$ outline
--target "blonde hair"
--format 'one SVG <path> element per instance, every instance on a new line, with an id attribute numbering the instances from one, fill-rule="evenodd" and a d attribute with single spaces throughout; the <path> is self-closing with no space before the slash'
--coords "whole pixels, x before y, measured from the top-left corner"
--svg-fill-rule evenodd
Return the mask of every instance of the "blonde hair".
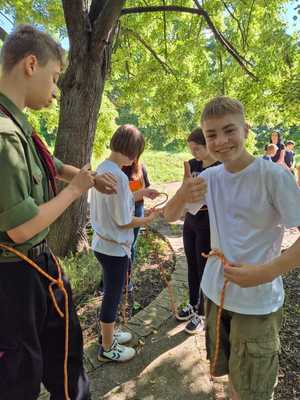
<path id="1" fill-rule="evenodd" d="M 244 107 L 241 102 L 235 99 L 229 97 L 223 96 L 217 96 L 209 101 L 204 107 L 201 116 L 201 124 L 208 119 L 224 117 L 225 115 L 232 114 L 236 114 L 241 116 L 244 121 L 245 119 Z"/>

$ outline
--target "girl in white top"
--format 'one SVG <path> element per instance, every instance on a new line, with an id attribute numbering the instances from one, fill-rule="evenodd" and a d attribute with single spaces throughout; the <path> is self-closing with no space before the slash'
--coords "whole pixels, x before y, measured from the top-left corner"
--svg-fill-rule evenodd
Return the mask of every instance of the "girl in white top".
<path id="1" fill-rule="evenodd" d="M 140 156 L 144 149 L 144 138 L 138 129 L 132 125 L 124 125 L 119 127 L 112 137 L 110 144 L 111 155 L 97 167 L 97 174 L 111 171 L 117 180 L 117 193 L 109 196 L 92 189 L 91 198 L 91 219 L 94 232 L 92 243 L 92 248 L 103 269 L 104 295 L 100 315 L 102 342 L 99 349 L 98 359 L 109 361 L 126 361 L 134 357 L 136 351 L 132 348 L 121 345 L 131 340 L 131 336 L 128 332 L 115 331 L 115 321 L 125 282 L 131 256 L 131 246 L 134 238 L 133 228 L 145 225 L 151 222 L 158 213 L 154 212 L 143 218 L 134 217 L 134 197 L 129 188 L 129 180 L 121 168 L 129 165 Z"/>

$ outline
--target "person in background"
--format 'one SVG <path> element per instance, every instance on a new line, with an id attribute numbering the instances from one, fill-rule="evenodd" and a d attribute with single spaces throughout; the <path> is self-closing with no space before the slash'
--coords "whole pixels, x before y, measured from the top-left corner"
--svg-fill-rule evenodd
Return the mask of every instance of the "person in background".
<path id="1" fill-rule="evenodd" d="M 157 190 L 150 188 L 150 184 L 147 172 L 145 166 L 136 159 L 131 165 L 122 167 L 122 171 L 125 173 L 129 180 L 129 187 L 135 198 L 135 204 L 134 217 L 144 217 L 144 197 L 154 200 L 160 194 Z M 132 293 L 133 287 L 131 276 L 131 272 L 135 257 L 137 240 L 140 229 L 140 227 L 134 227 L 134 240 L 132 244 L 131 253 L 131 261 L 129 271 L 128 291 Z"/>
<path id="2" fill-rule="evenodd" d="M 274 131 L 271 133 L 270 142 L 270 143 L 274 144 L 277 146 L 277 150 L 275 155 L 272 157 L 272 161 L 277 163 L 280 164 L 284 163 L 285 151 L 285 146 L 281 138 L 281 136 L 278 132 Z"/>
<path id="3" fill-rule="evenodd" d="M 261 157 L 265 160 L 272 161 L 272 157 L 274 157 L 276 153 L 278 148 L 276 144 L 270 143 L 265 145 L 265 153 L 263 157 Z"/>
<path id="4" fill-rule="evenodd" d="M 200 333 L 204 327 L 204 301 L 203 294 L 200 288 L 201 282 L 207 259 L 201 255 L 203 253 L 207 254 L 211 251 L 210 240 L 209 214 L 206 205 L 201 208 L 196 215 L 186 212 L 183 229 L 183 236 L 184 248 L 187 261 L 188 269 L 189 299 L 189 304 L 180 310 L 176 318 L 180 321 L 190 321 L 186 324 L 185 331 L 190 334 Z M 220 163 L 210 156 L 207 151 L 206 142 L 201 128 L 199 127 L 191 132 L 187 139 L 187 143 L 194 158 L 188 161 L 192 175 L 196 176 L 205 170 L 220 164 Z"/>
<path id="5" fill-rule="evenodd" d="M 295 174 L 295 170 L 294 172 L 295 166 L 295 161 L 294 159 L 295 155 L 294 151 L 295 143 L 293 140 L 288 140 L 286 143 L 285 153 L 285 157 L 284 159 L 285 163 L 293 174 Z"/>

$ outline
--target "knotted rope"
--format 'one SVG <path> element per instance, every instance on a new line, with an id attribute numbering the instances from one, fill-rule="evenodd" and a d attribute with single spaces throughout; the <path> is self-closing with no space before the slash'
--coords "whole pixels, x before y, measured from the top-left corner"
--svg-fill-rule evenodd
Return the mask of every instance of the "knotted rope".
<path id="1" fill-rule="evenodd" d="M 216 320 L 216 338 L 215 349 L 213 359 L 210 364 L 210 374 L 212 380 L 213 375 L 214 377 L 217 362 L 219 357 L 220 349 L 221 327 L 221 320 L 222 312 L 224 304 L 225 296 L 225 292 L 227 285 L 229 281 L 225 278 L 223 287 L 221 291 L 220 298 L 220 306 L 218 306 L 218 310 Z M 212 249 L 209 254 L 201 253 L 202 256 L 206 258 L 213 257 L 218 257 L 220 260 L 223 266 L 229 266 L 229 262 L 226 259 L 224 255 L 220 250 L 216 249 Z"/>
<path id="2" fill-rule="evenodd" d="M 64 366 L 64 386 L 65 400 L 71 400 L 69 396 L 68 387 L 68 361 L 69 339 L 69 319 L 68 298 L 68 294 L 64 286 L 61 269 L 54 255 L 50 253 L 53 260 L 56 266 L 58 274 L 57 280 L 48 274 L 33 261 L 26 256 L 24 254 L 13 248 L 4 244 L 0 243 L 0 248 L 4 249 L 14 254 L 19 258 L 24 261 L 42 275 L 47 278 L 51 282 L 48 287 L 49 293 L 54 306 L 58 314 L 61 318 L 65 318 L 65 343 Z M 61 290 L 64 296 L 65 314 L 61 311 L 58 305 L 54 293 L 53 288 L 55 285 Z"/>

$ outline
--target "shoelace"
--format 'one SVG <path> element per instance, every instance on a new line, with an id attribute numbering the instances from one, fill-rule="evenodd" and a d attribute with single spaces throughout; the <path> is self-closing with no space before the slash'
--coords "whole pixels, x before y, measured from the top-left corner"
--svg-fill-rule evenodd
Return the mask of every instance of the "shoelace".
<path id="1" fill-rule="evenodd" d="M 202 322 L 202 320 L 201 316 L 200 316 L 196 314 L 195 314 L 191 320 L 191 321 L 195 326 L 199 324 L 198 323 Z"/>

